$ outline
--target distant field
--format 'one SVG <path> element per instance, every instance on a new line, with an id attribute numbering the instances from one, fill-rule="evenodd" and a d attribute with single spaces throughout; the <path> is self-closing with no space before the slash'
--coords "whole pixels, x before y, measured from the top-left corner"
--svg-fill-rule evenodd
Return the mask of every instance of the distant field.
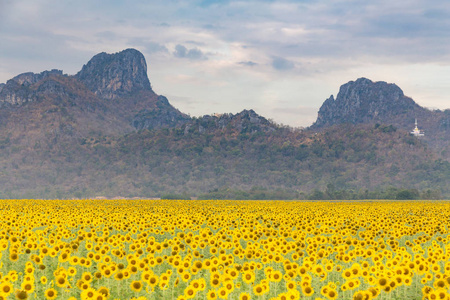
<path id="1" fill-rule="evenodd" d="M 412 299 L 449 299 L 450 275 L 450 202 L 446 201 L 314 201 L 191 201 L 159 200 L 0 200 L 0 299 L 162 299 Z"/>

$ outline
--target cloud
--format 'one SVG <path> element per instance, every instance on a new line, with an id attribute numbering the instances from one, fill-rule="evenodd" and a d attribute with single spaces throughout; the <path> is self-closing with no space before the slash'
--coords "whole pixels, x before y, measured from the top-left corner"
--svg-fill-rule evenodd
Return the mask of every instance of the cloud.
<path id="1" fill-rule="evenodd" d="M 95 34 L 95 36 L 102 39 L 113 40 L 117 38 L 117 35 L 111 31 L 107 30 L 109 31 L 102 31 Z"/>
<path id="2" fill-rule="evenodd" d="M 158 43 L 154 42 L 149 42 L 145 44 L 145 48 L 148 53 L 169 52 L 168 51 L 167 47 Z"/>
<path id="3" fill-rule="evenodd" d="M 251 67 L 258 65 L 259 64 L 252 61 L 240 61 L 242 62 L 238 62 L 238 64 Z"/>
<path id="4" fill-rule="evenodd" d="M 184 46 L 180 44 L 179 44 L 177 45 L 176 45 L 174 53 L 173 53 L 175 57 L 182 58 L 186 58 L 192 60 L 206 60 L 207 58 L 205 54 L 200 50 L 197 48 L 193 48 L 189 49 Z"/>
<path id="5" fill-rule="evenodd" d="M 179 44 L 177 45 L 176 45 L 175 49 L 174 56 L 181 58 L 187 57 L 186 56 L 187 52 L 187 48 L 184 46 Z"/>
<path id="6" fill-rule="evenodd" d="M 39 1 L 27 0 L 18 1 L 0 0 L 0 83 L 20 73 L 29 71 L 38 72 L 54 67 L 73 75 L 94 55 L 100 52 L 114 53 L 131 47 L 142 51 L 150 67 L 149 75 L 156 92 L 199 100 L 198 106 L 182 107 L 182 99 L 177 102 L 186 113 L 196 113 L 240 111 L 247 106 L 259 111 L 270 102 L 272 108 L 281 106 L 280 99 L 287 101 L 286 107 L 310 106 L 317 109 L 330 94 L 336 94 L 341 84 L 363 76 L 376 80 L 395 82 L 410 96 L 424 106 L 448 107 L 447 96 L 450 92 L 446 76 L 450 70 L 450 2 L 419 0 L 402 1 L 380 0 L 376 2 L 349 0 L 334 1 L 288 0 L 219 0 L 151 1 L 135 0 L 131 6 L 127 1 L 83 0 L 73 2 L 54 0 Z M 301 125 L 287 110 L 266 111 L 278 121 Z M 176 93 L 173 89 L 174 74 L 192 79 L 178 82 Z"/>
<path id="7" fill-rule="evenodd" d="M 273 57 L 272 62 L 272 67 L 277 70 L 281 71 L 290 70 L 294 68 L 295 66 L 294 62 L 288 60 L 284 58 L 275 56 L 277 57 Z"/>

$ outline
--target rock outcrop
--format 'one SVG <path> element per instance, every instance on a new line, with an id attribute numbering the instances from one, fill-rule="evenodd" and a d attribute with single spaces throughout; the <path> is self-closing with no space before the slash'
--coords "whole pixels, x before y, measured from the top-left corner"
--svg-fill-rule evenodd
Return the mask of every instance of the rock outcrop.
<path id="1" fill-rule="evenodd" d="M 32 73 L 30 72 L 21 74 L 7 81 L 7 83 L 0 85 L 0 107 L 9 106 L 20 106 L 24 104 L 29 102 L 36 101 L 38 98 L 39 91 L 31 87 L 39 82 L 52 76 L 64 76 L 61 70 L 52 70 L 50 71 L 45 71 L 38 74 Z"/>
<path id="2" fill-rule="evenodd" d="M 410 98 L 405 96 L 403 92 L 397 85 L 384 82 L 374 82 L 365 78 L 361 78 L 355 81 L 351 81 L 341 86 L 336 99 L 332 96 L 325 101 L 319 110 L 317 120 L 312 127 L 317 128 L 344 123 L 350 123 L 354 124 L 372 122 L 386 123 L 391 121 L 395 118 L 401 118 L 406 116 L 414 122 L 414 117 L 423 114 L 425 110 L 417 104 Z"/>
<path id="3" fill-rule="evenodd" d="M 134 49 L 129 49 L 113 54 L 101 53 L 94 56 L 87 64 L 83 66 L 82 70 L 74 76 L 82 82 L 93 92 L 98 96 L 104 99 L 113 99 L 143 90 L 151 91 L 151 86 L 147 74 L 147 67 L 145 59 L 141 52 Z"/>

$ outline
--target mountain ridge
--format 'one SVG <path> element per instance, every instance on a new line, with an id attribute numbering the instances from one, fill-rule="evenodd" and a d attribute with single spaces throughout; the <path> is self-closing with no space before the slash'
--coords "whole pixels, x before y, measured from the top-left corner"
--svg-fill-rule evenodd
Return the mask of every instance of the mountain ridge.
<path id="1" fill-rule="evenodd" d="M 329 184 L 348 189 L 374 189 L 394 186 L 421 189 L 437 189 L 450 195 L 450 190 L 445 184 L 450 178 L 450 155 L 448 148 L 450 125 L 450 111 L 432 112 L 417 105 L 412 99 L 405 96 L 399 87 L 362 78 L 343 85 L 336 98 L 330 97 L 319 110 L 317 123 L 304 130 L 277 125 L 249 108 L 235 114 L 220 114 L 191 117 L 172 106 L 167 98 L 154 92 L 147 75 L 147 66 L 144 56 L 138 50 L 128 49 L 114 54 L 101 53 L 95 56 L 75 75 L 68 75 L 59 70 L 20 74 L 0 86 L 0 184 L 3 188 L 0 197 L 92 197 L 101 195 L 146 196 L 160 196 L 167 192 L 188 193 L 194 196 L 225 187 L 243 190 L 258 187 L 289 190 L 294 193 L 323 189 Z M 411 112 L 419 113 L 420 126 L 426 127 L 426 136 L 419 139 L 408 134 L 412 127 Z M 401 105 L 390 105 L 397 100 Z M 401 113 L 392 108 L 406 110 Z M 399 116 L 398 121 L 391 116 Z"/>

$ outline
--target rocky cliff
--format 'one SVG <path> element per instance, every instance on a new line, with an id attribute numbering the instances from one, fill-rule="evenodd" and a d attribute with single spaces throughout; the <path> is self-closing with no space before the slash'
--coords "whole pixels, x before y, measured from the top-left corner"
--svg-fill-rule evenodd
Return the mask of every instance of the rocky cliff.
<path id="1" fill-rule="evenodd" d="M 143 90 L 151 91 L 151 87 L 150 82 L 147 76 L 147 65 L 144 56 L 138 51 L 134 49 L 128 49 L 114 54 L 101 53 L 94 56 L 87 64 L 83 66 L 82 70 L 74 76 L 82 82 L 93 92 L 100 97 L 106 99 L 112 99 Z"/>
<path id="2" fill-rule="evenodd" d="M 62 71 L 60 70 L 53 70 L 49 71 L 45 71 L 41 73 L 37 74 L 29 72 L 21 74 L 7 81 L 7 84 L 0 84 L 0 107 L 7 106 L 19 106 L 29 102 L 36 101 L 39 97 L 39 93 L 42 89 L 38 91 L 37 89 L 33 88 L 35 84 L 50 77 L 54 77 L 63 76 Z"/>
<path id="3" fill-rule="evenodd" d="M 360 78 L 355 81 L 351 81 L 341 86 L 336 99 L 332 96 L 325 101 L 319 110 L 317 119 L 312 128 L 318 128 L 335 124 L 348 123 L 356 124 L 360 123 L 375 122 L 383 123 L 408 119 L 409 127 L 414 123 L 414 118 L 427 112 L 410 98 L 405 96 L 402 90 L 394 84 L 389 84 L 385 82 L 374 82 L 365 78 Z"/>

